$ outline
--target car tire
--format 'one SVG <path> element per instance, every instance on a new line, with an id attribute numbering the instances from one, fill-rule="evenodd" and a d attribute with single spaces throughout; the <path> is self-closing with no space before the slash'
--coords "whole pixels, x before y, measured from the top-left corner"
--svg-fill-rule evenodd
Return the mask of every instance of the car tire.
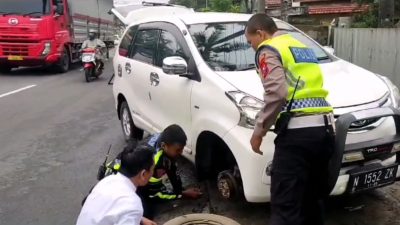
<path id="1" fill-rule="evenodd" d="M 166 225 L 174 225 L 195 224 L 210 224 L 214 225 L 218 224 L 225 225 L 240 225 L 239 223 L 229 218 L 218 215 L 212 214 L 191 214 L 187 215 L 184 215 L 173 219 L 163 224 Z"/>
<path id="2" fill-rule="evenodd" d="M 135 125 L 132 118 L 129 107 L 126 101 L 125 101 L 121 103 L 121 104 L 119 112 L 120 114 L 120 118 L 122 130 L 126 141 L 133 140 L 131 139 L 142 140 L 144 131 L 141 129 L 135 126 Z"/>
<path id="3" fill-rule="evenodd" d="M 64 48 L 63 53 L 62 53 L 59 61 L 55 66 L 55 68 L 56 72 L 60 73 L 64 73 L 68 72 L 70 65 L 70 58 L 67 49 Z"/>

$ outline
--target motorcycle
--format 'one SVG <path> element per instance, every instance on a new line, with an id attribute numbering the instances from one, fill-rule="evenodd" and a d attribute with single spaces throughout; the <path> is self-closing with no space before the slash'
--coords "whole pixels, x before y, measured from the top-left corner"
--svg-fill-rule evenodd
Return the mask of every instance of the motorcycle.
<path id="1" fill-rule="evenodd" d="M 90 82 L 92 80 L 97 78 L 101 75 L 103 71 L 102 64 L 100 60 L 101 59 L 97 59 L 96 55 L 100 55 L 100 53 L 101 53 L 99 48 L 87 48 L 82 51 L 82 61 L 85 74 L 85 76 L 86 82 Z"/>

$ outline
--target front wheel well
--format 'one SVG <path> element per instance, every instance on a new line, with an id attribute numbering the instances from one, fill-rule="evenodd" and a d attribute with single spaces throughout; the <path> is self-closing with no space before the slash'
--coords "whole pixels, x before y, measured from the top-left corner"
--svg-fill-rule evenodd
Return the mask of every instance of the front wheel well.
<path id="1" fill-rule="evenodd" d="M 199 136 L 196 145 L 196 152 L 195 161 L 197 174 L 200 180 L 207 179 L 212 179 L 217 177 L 219 173 L 225 170 L 229 170 L 235 168 L 237 164 L 236 160 L 229 147 L 219 136 L 212 132 L 208 131 L 203 131 Z"/>
<path id="2" fill-rule="evenodd" d="M 117 101 L 118 101 L 117 103 L 117 107 L 118 119 L 122 119 L 120 117 L 120 111 L 122 102 L 126 102 L 126 97 L 125 99 L 124 95 L 120 94 L 118 94 Z"/>

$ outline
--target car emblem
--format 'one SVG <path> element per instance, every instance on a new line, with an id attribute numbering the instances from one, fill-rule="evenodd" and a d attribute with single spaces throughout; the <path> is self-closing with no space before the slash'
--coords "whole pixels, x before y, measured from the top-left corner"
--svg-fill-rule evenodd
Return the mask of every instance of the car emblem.
<path id="1" fill-rule="evenodd" d="M 122 67 L 119 63 L 118 68 L 118 76 L 121 77 L 122 75 Z"/>
<path id="2" fill-rule="evenodd" d="M 19 22 L 17 18 L 10 18 L 8 21 L 9 24 L 12 25 L 18 25 Z"/>

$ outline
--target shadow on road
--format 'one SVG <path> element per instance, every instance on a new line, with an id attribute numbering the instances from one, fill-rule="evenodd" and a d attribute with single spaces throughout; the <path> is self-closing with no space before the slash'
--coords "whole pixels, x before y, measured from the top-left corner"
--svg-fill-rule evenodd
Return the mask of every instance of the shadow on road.
<path id="1" fill-rule="evenodd" d="M 62 75 L 62 73 L 58 73 L 52 70 L 52 68 L 36 67 L 24 67 L 20 68 L 14 69 L 10 72 L 8 73 L 0 73 L 0 76 L 6 77 L 9 76 L 22 76 L 20 77 L 27 76 L 45 76 Z M 81 63 L 70 64 L 70 71 L 77 70 L 78 70 L 82 67 Z"/>

